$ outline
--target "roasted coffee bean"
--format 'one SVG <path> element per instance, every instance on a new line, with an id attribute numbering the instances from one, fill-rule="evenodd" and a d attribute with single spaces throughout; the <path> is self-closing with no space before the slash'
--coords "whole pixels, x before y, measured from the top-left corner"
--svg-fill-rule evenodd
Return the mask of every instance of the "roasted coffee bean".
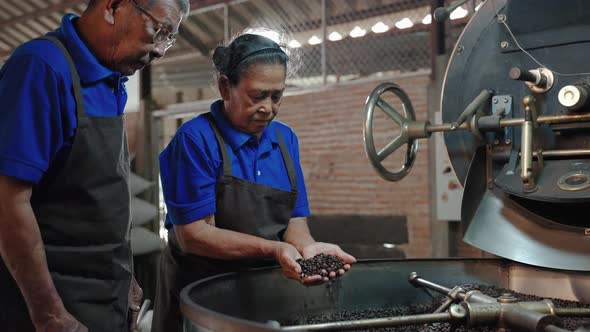
<path id="1" fill-rule="evenodd" d="M 308 276 L 312 276 L 316 275 L 327 276 L 330 272 L 335 271 L 335 272 L 343 268 L 345 264 L 341 259 L 333 255 L 330 255 L 321 253 L 308 259 L 298 259 L 297 261 L 300 265 L 302 269 L 301 278 Z"/>
<path id="2" fill-rule="evenodd" d="M 411 315 L 431 313 L 442 304 L 446 297 L 441 296 L 436 298 L 429 302 L 400 307 L 380 308 L 371 308 L 360 310 L 341 310 L 320 315 L 312 315 L 279 322 L 282 326 L 317 324 L 341 321 L 348 321 Z M 448 323 L 435 323 L 431 324 L 411 325 L 406 326 L 375 328 L 363 330 L 354 330 L 358 332 L 362 331 L 379 332 L 391 331 L 402 332 L 497 332 L 498 328 L 494 326 L 469 327 L 465 326 L 452 326 Z M 519 293 L 510 290 L 489 286 L 469 284 L 460 286 L 467 291 L 474 290 L 478 290 L 489 296 L 498 297 L 505 293 L 510 293 L 516 297 L 521 301 L 538 301 L 543 299 L 541 297 Z M 573 331 L 587 322 L 587 319 L 578 317 L 562 317 L 563 328 Z M 558 299 L 550 299 L 556 307 L 565 308 L 584 307 L 588 308 L 590 305 L 578 302 Z M 504 332 L 510 332 L 510 328 L 506 328 Z"/>

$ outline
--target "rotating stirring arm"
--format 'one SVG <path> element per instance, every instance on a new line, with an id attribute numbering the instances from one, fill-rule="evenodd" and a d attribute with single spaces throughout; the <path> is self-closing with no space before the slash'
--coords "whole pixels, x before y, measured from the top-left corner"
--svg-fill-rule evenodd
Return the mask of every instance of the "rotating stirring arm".
<path id="1" fill-rule="evenodd" d="M 451 289 L 422 278 L 416 273 L 412 272 L 409 277 L 409 282 L 416 287 L 423 287 L 438 292 L 447 296 L 449 300 L 448 311 L 439 312 L 440 306 L 435 313 L 348 321 L 282 327 L 280 331 L 338 331 L 400 326 L 448 322 L 463 322 L 470 326 L 479 326 L 486 325 L 512 328 L 523 331 L 556 332 L 569 332 L 561 327 L 559 316 L 567 316 L 590 317 L 590 308 L 556 308 L 550 300 L 522 302 L 510 294 L 504 294 L 497 298 L 490 297 L 476 290 L 467 292 L 457 285 Z"/>

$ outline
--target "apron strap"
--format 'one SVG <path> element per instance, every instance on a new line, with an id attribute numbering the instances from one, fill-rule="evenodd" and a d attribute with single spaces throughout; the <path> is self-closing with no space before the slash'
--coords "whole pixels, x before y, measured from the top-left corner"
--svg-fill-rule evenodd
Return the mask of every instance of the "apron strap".
<path id="1" fill-rule="evenodd" d="M 74 62 L 66 48 L 61 41 L 57 38 L 53 36 L 49 35 L 45 35 L 37 38 L 38 39 L 47 40 L 55 44 L 62 52 L 69 66 L 71 78 L 73 83 L 73 89 L 77 112 L 77 116 L 78 126 L 85 125 L 87 124 L 85 120 L 81 121 L 81 117 L 86 117 L 86 112 L 83 100 L 82 93 L 82 88 L 79 76 L 75 66 Z"/>
<path id="2" fill-rule="evenodd" d="M 223 174 L 225 175 L 232 176 L 232 171 L 231 162 L 229 158 L 226 146 L 222 136 L 217 126 L 214 121 L 212 113 L 208 112 L 206 116 L 213 130 L 221 152 L 222 157 L 223 169 L 224 167 Z M 279 142 L 279 146 L 288 175 L 293 192 L 297 190 L 297 176 L 292 159 L 287 149 L 281 134 L 276 127 L 276 131 L 278 138 Z"/>
<path id="3" fill-rule="evenodd" d="M 294 166 L 293 162 L 278 128 L 276 128 L 276 132 L 278 137 L 280 150 L 287 170 L 293 192 L 297 191 L 297 177 Z"/>
<path id="4" fill-rule="evenodd" d="M 223 174 L 228 176 L 232 176 L 233 172 L 232 171 L 231 161 L 229 158 L 226 146 L 222 136 L 214 121 L 212 114 L 210 112 L 205 114 L 207 118 L 210 123 L 210 125 L 213 130 L 221 152 L 222 158 L 223 170 Z"/>

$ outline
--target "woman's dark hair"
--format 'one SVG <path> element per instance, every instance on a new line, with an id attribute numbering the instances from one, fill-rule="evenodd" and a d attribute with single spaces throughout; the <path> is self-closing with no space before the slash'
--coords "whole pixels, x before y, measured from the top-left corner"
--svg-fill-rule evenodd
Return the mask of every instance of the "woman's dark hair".
<path id="1" fill-rule="evenodd" d="M 246 75 L 247 69 L 254 64 L 278 64 L 283 66 L 287 73 L 287 68 L 288 56 L 276 42 L 266 37 L 256 34 L 243 34 L 235 39 L 229 46 L 220 46 L 215 49 L 213 56 L 213 63 L 218 74 L 226 76 L 232 86 L 237 85 L 241 79 Z"/>

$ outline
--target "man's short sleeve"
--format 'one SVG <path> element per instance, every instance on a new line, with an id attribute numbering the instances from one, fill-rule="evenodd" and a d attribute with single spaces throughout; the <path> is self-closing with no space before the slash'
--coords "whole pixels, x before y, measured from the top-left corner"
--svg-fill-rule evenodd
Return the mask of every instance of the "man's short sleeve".
<path id="1" fill-rule="evenodd" d="M 33 183 L 37 183 L 48 169 L 50 163 L 63 143 L 63 128 L 60 95 L 64 95 L 66 92 L 58 76 L 39 56 L 31 55 L 21 55 L 10 58 L 0 72 L 0 174 L 16 178 Z"/>
<path id="2" fill-rule="evenodd" d="M 168 211 L 169 218 L 172 224 L 187 224 L 213 214 L 216 212 L 215 187 L 217 179 L 217 167 L 218 161 L 213 160 L 208 149 L 204 145 L 202 138 L 180 130 L 160 155 L 160 169 L 164 198 Z"/>

